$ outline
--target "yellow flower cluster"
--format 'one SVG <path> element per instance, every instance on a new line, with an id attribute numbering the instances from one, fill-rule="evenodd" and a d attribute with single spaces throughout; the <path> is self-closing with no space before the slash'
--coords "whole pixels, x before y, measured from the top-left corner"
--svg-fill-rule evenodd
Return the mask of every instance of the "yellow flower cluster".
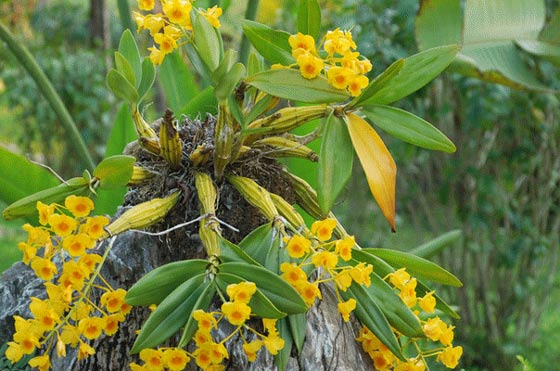
<path id="1" fill-rule="evenodd" d="M 23 252 L 23 259 L 45 283 L 47 299 L 31 298 L 30 310 L 34 318 L 26 319 L 14 315 L 15 333 L 6 351 L 6 357 L 13 362 L 17 362 L 25 355 L 40 349 L 44 349 L 44 354 L 30 359 L 29 365 L 43 371 L 50 369 L 51 365 L 48 354 L 54 346 L 59 357 L 65 357 L 68 346 L 78 348 L 78 359 L 80 360 L 96 352 L 87 342 L 97 338 L 102 334 L 112 335 L 117 332 L 119 323 L 123 321 L 131 308 L 123 299 L 127 291 L 120 289 L 115 290 L 98 274 L 104 258 L 89 252 L 96 244 L 109 220 L 103 216 L 88 216 L 95 206 L 90 198 L 71 195 L 66 198 L 64 205 L 37 203 L 40 226 L 34 227 L 28 224 L 23 227 L 28 233 L 28 241 L 19 243 L 19 247 Z M 98 304 L 91 299 L 91 292 L 94 287 L 104 292 Z M 53 261 L 56 256 L 63 263 L 60 275 L 57 266 Z M 94 285 L 96 278 L 100 281 Z"/>
<path id="2" fill-rule="evenodd" d="M 328 31 L 323 39 L 322 44 L 323 51 L 318 53 L 315 45 L 315 41 L 312 36 L 299 33 L 290 36 L 288 40 L 292 50 L 292 55 L 295 59 L 302 76 L 308 79 L 312 79 L 322 74 L 326 76 L 330 84 L 337 89 L 347 89 L 352 96 L 358 96 L 364 88 L 368 85 L 369 81 L 365 74 L 372 70 L 372 65 L 370 61 L 355 51 L 357 47 L 349 31 L 343 31 L 338 28 L 332 31 Z"/>
<path id="3" fill-rule="evenodd" d="M 427 339 L 433 342 L 439 342 L 441 346 L 418 354 L 416 358 L 411 358 L 404 362 L 398 360 L 384 344 L 367 328 L 362 328 L 356 340 L 362 344 L 363 349 L 369 354 L 376 368 L 380 371 L 423 371 L 427 369 L 426 358 L 436 355 L 436 360 L 442 363 L 448 368 L 452 369 L 457 366 L 463 351 L 461 346 L 453 346 L 454 326 L 448 325 L 437 316 L 424 319 L 427 315 L 435 313 L 436 300 L 433 291 L 427 293 L 422 297 L 416 297 L 416 290 L 417 280 L 411 276 L 405 269 L 401 268 L 386 277 L 395 289 L 403 302 L 415 313 L 421 324 Z M 395 331 L 396 337 L 403 337 L 399 333 Z M 408 339 L 409 342 L 415 343 L 416 339 Z M 421 349 L 417 345 L 415 349 Z M 401 344 L 406 344 L 405 340 Z"/>
<path id="4" fill-rule="evenodd" d="M 143 30 L 148 30 L 156 45 L 148 48 L 150 52 L 150 60 L 154 65 L 158 65 L 162 63 L 166 55 L 178 48 L 183 37 L 186 41 L 191 40 L 193 28 L 191 21 L 191 12 L 193 8 L 192 2 L 188 0 L 161 0 L 161 12 L 144 14 L 138 12 L 134 12 L 134 16 L 139 32 Z M 216 6 L 204 10 L 197 11 L 204 16 L 213 27 L 220 28 L 220 23 L 219 18 L 222 14 L 222 9 Z M 138 0 L 138 9 L 145 11 L 153 11 L 156 6 L 155 0 Z"/>
<path id="5" fill-rule="evenodd" d="M 144 364 L 131 363 L 132 371 L 160 371 L 166 368 L 172 371 L 180 371 L 185 369 L 190 360 L 194 359 L 197 366 L 205 371 L 217 371 L 226 369 L 222 362 L 230 356 L 224 344 L 239 332 L 243 342 L 243 350 L 251 363 L 255 360 L 258 352 L 263 346 L 274 356 L 284 347 L 284 341 L 279 335 L 275 319 L 263 319 L 262 322 L 267 334 L 263 334 L 245 323 L 251 316 L 250 300 L 257 290 L 255 283 L 251 282 L 239 282 L 241 283 L 228 285 L 226 290 L 229 300 L 222 303 L 220 311 L 206 312 L 202 310 L 195 310 L 192 317 L 197 321 L 198 327 L 193 338 L 197 348 L 191 353 L 178 348 L 143 349 L 140 353 L 140 358 Z M 236 327 L 228 336 L 217 343 L 214 338 L 219 323 L 224 319 Z M 248 342 L 242 331 L 243 327 L 256 335 L 256 339 Z"/>
<path id="6" fill-rule="evenodd" d="M 300 259 L 299 264 L 286 262 L 280 265 L 281 277 L 291 284 L 300 294 L 308 306 L 312 306 L 317 298 L 321 300 L 321 292 L 318 284 L 334 280 L 338 302 L 338 309 L 345 321 L 349 321 L 350 314 L 356 307 L 356 300 L 351 298 L 347 301 L 342 300 L 339 290 L 346 291 L 353 282 L 360 285 L 370 286 L 370 276 L 373 270 L 372 265 L 361 263 L 354 266 L 339 264 L 339 260 L 350 261 L 352 257 L 352 249 L 355 245 L 355 240 L 351 236 L 337 240 L 331 240 L 333 231 L 336 226 L 336 219 L 326 219 L 312 223 L 309 238 L 296 234 L 287 240 L 286 250 L 291 258 Z M 305 270 L 305 266 L 312 266 L 320 269 L 318 277 L 311 283 Z"/>

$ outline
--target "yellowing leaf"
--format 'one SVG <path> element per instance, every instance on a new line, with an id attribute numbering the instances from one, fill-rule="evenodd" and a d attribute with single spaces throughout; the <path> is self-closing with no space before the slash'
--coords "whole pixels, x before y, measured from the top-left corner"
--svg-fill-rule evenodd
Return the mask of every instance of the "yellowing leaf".
<path id="1" fill-rule="evenodd" d="M 393 232 L 395 229 L 395 195 L 396 173 L 396 165 L 392 157 L 381 138 L 371 126 L 363 119 L 355 114 L 351 113 L 346 116 L 346 120 L 348 127 L 352 143 L 364 170 L 371 191 L 376 201 L 380 207 L 384 215 L 391 225 Z"/>

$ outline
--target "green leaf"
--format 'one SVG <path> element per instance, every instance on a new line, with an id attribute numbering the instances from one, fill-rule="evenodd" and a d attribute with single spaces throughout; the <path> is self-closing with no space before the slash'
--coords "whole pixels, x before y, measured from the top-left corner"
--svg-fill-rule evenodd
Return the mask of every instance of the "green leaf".
<path id="1" fill-rule="evenodd" d="M 366 101 L 370 98 L 379 90 L 385 87 L 394 77 L 398 75 L 405 64 L 405 60 L 401 58 L 393 63 L 373 80 L 369 84 L 362 92 L 362 93 L 351 102 L 351 107 L 358 106 L 362 102 Z"/>
<path id="2" fill-rule="evenodd" d="M 366 252 L 363 250 L 353 250 L 352 257 L 358 261 L 370 264 L 374 267 L 374 272 L 382 278 L 395 271 L 393 267 L 383 260 L 378 257 Z M 436 309 L 440 310 L 453 318 L 459 319 L 461 317 L 436 293 L 433 294 L 436 299 Z M 423 296 L 427 293 L 433 291 L 426 286 L 418 279 L 417 290 L 417 296 Z"/>
<path id="3" fill-rule="evenodd" d="M 258 101 L 247 114 L 245 121 L 246 123 L 250 123 L 266 111 L 272 101 L 273 97 L 269 95 L 266 95 Z"/>
<path id="4" fill-rule="evenodd" d="M 299 71 L 291 69 L 278 69 L 265 71 L 249 77 L 244 81 L 248 84 L 271 95 L 281 98 L 306 103 L 326 103 L 341 102 L 347 99 L 349 96 L 345 90 L 337 89 L 331 86 L 325 78 L 320 76 L 313 79 L 304 79 Z"/>
<path id="5" fill-rule="evenodd" d="M 202 78 L 202 79 L 207 86 L 211 81 L 211 77 L 212 73 L 200 57 L 200 53 L 197 47 L 194 43 L 187 43 L 184 47 L 189 60 L 194 68 Z"/>
<path id="6" fill-rule="evenodd" d="M 141 102 L 145 96 L 149 91 L 154 84 L 156 75 L 154 66 L 147 57 L 142 63 L 142 76 L 137 90 L 139 97 L 139 102 Z M 165 58 L 164 61 L 165 63 Z"/>
<path id="7" fill-rule="evenodd" d="M 286 32 L 272 29 L 260 23 L 248 20 L 243 21 L 243 28 L 244 34 L 259 53 L 272 64 L 278 63 L 284 65 L 289 65 L 295 62 L 295 61 L 291 54 L 291 48 L 288 41 L 290 34 Z"/>
<path id="8" fill-rule="evenodd" d="M 225 262 L 244 262 L 255 265 L 261 265 L 250 256 L 242 249 L 238 246 L 220 236 L 219 235 L 218 242 L 220 249 L 220 258 Z"/>
<path id="9" fill-rule="evenodd" d="M 105 157 L 108 157 L 121 154 L 128 143 L 134 141 L 137 137 L 132 119 L 129 111 L 127 105 L 123 103 L 120 107 L 117 114 L 105 148 Z"/>
<path id="10" fill-rule="evenodd" d="M 253 75 L 263 71 L 265 67 L 264 66 L 263 60 L 261 56 L 253 52 L 251 52 L 249 56 L 248 62 L 247 65 L 248 75 Z"/>
<path id="11" fill-rule="evenodd" d="M 401 109 L 388 106 L 373 105 L 361 107 L 361 110 L 373 123 L 391 135 L 408 143 L 424 148 L 443 151 L 447 153 L 452 153 L 456 151 L 455 145 L 440 131 L 430 123 L 411 113 Z"/>
<path id="12" fill-rule="evenodd" d="M 560 45 L 552 43 L 536 40 L 516 40 L 516 45 L 520 47 L 525 51 L 536 56 L 541 57 L 557 65 L 560 65 Z"/>
<path id="13" fill-rule="evenodd" d="M 400 346 L 393 332 L 387 319 L 372 296 L 365 288 L 354 283 L 345 292 L 341 292 L 342 296 L 346 301 L 353 297 L 357 302 L 356 307 L 354 312 L 362 324 L 375 334 L 380 341 L 397 357 L 401 360 L 406 360 L 401 351 Z"/>
<path id="14" fill-rule="evenodd" d="M 274 363 L 279 371 L 283 371 L 286 369 L 291 353 L 294 340 L 292 338 L 289 326 L 289 322 L 287 318 L 282 319 L 278 320 L 276 325 L 279 335 L 284 341 L 284 347 L 278 351 L 278 352 L 274 357 Z"/>
<path id="15" fill-rule="evenodd" d="M 133 70 L 130 64 L 122 54 L 118 52 L 114 53 L 115 58 L 115 62 L 116 68 L 127 80 L 132 86 L 136 86 L 136 77 Z"/>
<path id="16" fill-rule="evenodd" d="M 106 145 L 105 154 L 105 158 L 115 155 L 121 154 L 126 145 L 137 138 L 133 123 L 127 105 L 123 103 L 119 109 Z M 116 211 L 118 206 L 122 204 L 125 195 L 128 187 L 124 186 L 119 188 L 110 190 L 104 189 L 98 189 L 95 201 L 95 214 L 100 215 L 113 215 Z"/>
<path id="17" fill-rule="evenodd" d="M 205 274 L 201 274 L 191 278 L 184 282 L 172 292 L 159 304 L 154 312 L 148 317 L 131 349 L 130 353 L 135 354 L 146 348 L 153 348 L 162 343 L 178 331 L 181 327 L 185 325 L 192 312 L 199 298 L 206 290 L 208 286 L 213 283 L 205 280 Z"/>
<path id="18" fill-rule="evenodd" d="M 225 101 L 233 92 L 236 86 L 239 82 L 245 75 L 245 66 L 240 63 L 235 63 L 232 67 L 216 86 L 215 91 L 216 96 L 219 101 Z"/>
<path id="19" fill-rule="evenodd" d="M 239 247 L 248 255 L 255 259 L 259 264 L 264 265 L 268 256 L 268 252 L 279 238 L 279 234 L 277 230 L 273 228 L 272 223 L 266 223 L 252 231 L 239 243 Z"/>
<path id="20" fill-rule="evenodd" d="M 281 311 L 290 314 L 302 313 L 307 310 L 307 306 L 297 291 L 291 285 L 274 273 L 264 268 L 257 266 L 244 263 L 230 262 L 219 265 L 219 273 L 227 273 L 236 275 L 248 281 L 254 282 L 266 297 Z"/>
<path id="21" fill-rule="evenodd" d="M 473 77 L 519 89 L 529 89 L 549 91 L 526 66 L 522 54 L 515 45 L 525 46 L 529 51 L 537 54 L 542 53 L 553 59 L 557 50 L 539 42 L 539 34 L 545 23 L 545 5 L 543 0 L 528 1 L 522 0 L 497 0 L 489 2 L 469 0 L 465 2 L 463 21 L 461 17 L 461 2 L 457 0 L 423 0 L 416 26 L 416 34 L 421 48 L 455 42 L 461 30 L 463 48 L 452 66 L 454 71 Z"/>
<path id="22" fill-rule="evenodd" d="M 321 207 L 321 212 L 326 215 L 332 208 L 336 200 L 342 191 L 350 178 L 352 172 L 353 154 L 353 146 L 346 126 L 343 120 L 331 114 L 326 120 L 325 129 L 321 144 L 318 173 L 318 182 L 319 186 L 317 190 L 319 206 Z"/>
<path id="23" fill-rule="evenodd" d="M 287 317 L 289 324 L 292 337 L 298 353 L 302 352 L 304 341 L 305 341 L 307 325 L 307 320 L 306 313 L 299 314 L 293 314 Z"/>
<path id="24" fill-rule="evenodd" d="M 243 114 L 242 109 L 236 98 L 232 95 L 230 95 L 227 100 L 229 111 L 234 120 L 237 121 L 242 128 L 246 126 L 246 123 Z"/>
<path id="25" fill-rule="evenodd" d="M 220 61 L 221 47 L 221 42 L 219 39 L 219 34 L 213 26 L 208 22 L 204 16 L 196 14 L 193 21 L 194 46 L 195 44 L 199 55 L 201 59 L 207 67 L 210 72 L 216 71 Z"/>
<path id="26" fill-rule="evenodd" d="M 212 72 L 212 84 L 214 87 L 218 86 L 222 79 L 225 78 L 228 73 L 237 59 L 237 52 L 232 49 L 228 49 L 224 54 L 224 58 L 220 62 L 216 70 Z"/>
<path id="27" fill-rule="evenodd" d="M 462 285 L 461 281 L 451 273 L 430 261 L 412 254 L 396 250 L 372 248 L 363 249 L 363 250 L 384 260 L 392 266 L 397 269 L 404 267 L 412 275 L 418 278 L 432 281 L 438 283 L 457 287 L 461 287 Z"/>
<path id="28" fill-rule="evenodd" d="M 410 253 L 423 258 L 428 259 L 436 255 L 449 245 L 459 240 L 462 236 L 462 231 L 459 229 L 448 232 L 409 251 Z"/>
<path id="29" fill-rule="evenodd" d="M 111 69 L 107 75 L 106 81 L 108 86 L 115 95 L 133 105 L 138 101 L 138 93 L 135 88 L 120 72 L 115 69 Z"/>
<path id="30" fill-rule="evenodd" d="M 61 183 L 56 177 L 46 169 L 29 161 L 24 157 L 9 151 L 0 145 L 0 200 L 7 204 L 10 204 L 22 198 L 34 193 L 56 186 Z"/>
<path id="31" fill-rule="evenodd" d="M 125 186 L 132 176 L 134 163 L 136 159 L 134 156 L 122 155 L 115 155 L 102 160 L 93 172 L 93 176 L 97 178 L 100 182 L 100 187 L 106 189 L 110 189 Z"/>
<path id="32" fill-rule="evenodd" d="M 123 33 L 119 43 L 118 52 L 127 60 L 130 65 L 135 77 L 134 81 L 136 82 L 132 84 L 136 88 L 139 86 L 134 84 L 137 83 L 139 84 L 142 79 L 142 69 L 140 56 L 138 48 L 135 40 L 133 35 L 131 31 L 127 29 Z"/>
<path id="33" fill-rule="evenodd" d="M 312 36 L 316 40 L 318 40 L 320 30 L 321 20 L 321 10 L 319 4 L 317 0 L 300 0 L 299 4 L 297 17 L 298 31 L 304 34 Z"/>
<path id="34" fill-rule="evenodd" d="M 429 49 L 416 54 L 404 60 L 404 64 L 398 73 L 392 74 L 382 87 L 377 90 L 367 99 L 361 100 L 359 106 L 374 104 L 389 104 L 405 97 L 413 93 L 423 87 L 448 67 L 450 63 L 454 60 L 459 50 L 458 45 L 447 45 Z"/>
<path id="35" fill-rule="evenodd" d="M 184 328 L 183 333 L 177 347 L 182 348 L 186 346 L 190 341 L 196 332 L 198 328 L 198 322 L 194 318 L 192 314 L 197 310 L 202 310 L 207 311 L 209 307 L 213 300 L 216 293 L 216 288 L 214 284 L 211 284 L 207 286 L 206 290 L 202 292 L 192 309 Z"/>
<path id="36" fill-rule="evenodd" d="M 461 3 L 457 0 L 421 0 L 419 10 L 415 22 L 415 34 L 419 49 L 424 50 L 438 46 L 462 43 L 462 24 Z"/>
<path id="37" fill-rule="evenodd" d="M 262 318 L 272 318 L 277 319 L 285 317 L 287 314 L 279 310 L 263 293 L 257 285 L 257 290 L 251 299 L 248 305 L 251 307 L 252 313 Z M 219 272 L 216 277 L 216 283 L 222 292 L 225 292 L 228 285 L 247 281 L 247 280 L 237 275 L 228 273 Z"/>
<path id="38" fill-rule="evenodd" d="M 207 260 L 195 259 L 173 262 L 159 267 L 149 272 L 136 282 L 128 291 L 126 295 L 126 302 L 131 305 L 137 306 L 141 305 L 146 306 L 153 304 L 159 304 L 178 287 L 187 280 L 200 275 L 205 272 L 210 263 Z"/>
<path id="39" fill-rule="evenodd" d="M 192 98 L 198 94 L 198 88 L 194 77 L 184 63 L 178 50 L 168 54 L 159 68 L 158 74 L 161 87 L 170 109 L 177 115 L 179 110 L 187 104 Z"/>
<path id="40" fill-rule="evenodd" d="M 66 197 L 72 195 L 76 195 L 81 196 L 87 194 L 89 190 L 89 183 L 84 177 L 75 177 L 55 187 L 45 189 L 20 199 L 11 204 L 3 210 L 3 217 L 8 220 L 24 217 L 33 217 L 38 214 L 36 207 L 37 201 L 40 201 L 46 204 L 55 203 L 63 203 Z"/>
<path id="41" fill-rule="evenodd" d="M 414 314 L 396 294 L 390 286 L 374 272 L 371 276 L 371 285 L 366 289 L 372 298 L 377 304 L 388 320 L 392 327 L 407 337 L 424 337 L 425 335 L 420 323 Z"/>
<path id="42" fill-rule="evenodd" d="M 200 115 L 205 115 L 208 113 L 213 114 L 217 114 L 217 102 L 216 97 L 214 93 L 214 89 L 212 86 L 208 86 L 208 87 L 199 93 L 195 96 L 185 105 L 177 112 L 176 111 L 176 116 L 183 114 L 193 117 Z"/>

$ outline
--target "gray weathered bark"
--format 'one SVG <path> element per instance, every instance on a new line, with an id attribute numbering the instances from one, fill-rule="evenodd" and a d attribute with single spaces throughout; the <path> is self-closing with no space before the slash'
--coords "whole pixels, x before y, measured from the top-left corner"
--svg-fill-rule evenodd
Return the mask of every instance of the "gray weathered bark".
<path id="1" fill-rule="evenodd" d="M 287 369 L 294 371 L 349 371 L 374 370 L 370 360 L 355 341 L 358 329 L 357 324 L 343 323 L 336 306 L 336 301 L 332 288 L 322 287 L 323 300 L 308 313 L 307 336 L 301 355 L 297 356 L 294 350 Z M 152 269 L 169 261 L 168 251 L 163 240 L 138 233 L 129 232 L 119 236 L 116 240 L 102 271 L 103 276 L 115 287 L 129 288 L 134 282 Z M 115 336 L 98 339 L 93 345 L 97 352 L 94 356 L 80 362 L 76 361 L 75 352 L 70 352 L 66 358 L 58 359 L 53 355 L 53 370 L 61 371 L 90 370 L 127 370 L 129 362 L 135 361 L 136 357 L 130 357 L 128 352 L 135 338 L 135 333 L 150 312 L 144 308 L 134 308 Z M 5 272 L 0 279 L 0 344 L 10 341 L 13 333 L 13 315 L 20 315 L 28 319 L 31 315 L 27 307 L 31 296 L 45 297 L 41 280 L 36 278 L 33 270 L 19 262 Z M 242 351 L 240 337 L 236 337 L 227 343 L 230 358 L 224 362 L 227 370 L 276 370 L 272 356 L 262 349 L 254 363 L 248 363 Z M 189 254 L 195 256 L 201 253 L 200 241 L 195 237 L 186 237 L 193 248 Z M 188 370 L 195 370 L 194 362 L 190 362 Z M 228 333 L 227 323 L 219 329 Z"/>

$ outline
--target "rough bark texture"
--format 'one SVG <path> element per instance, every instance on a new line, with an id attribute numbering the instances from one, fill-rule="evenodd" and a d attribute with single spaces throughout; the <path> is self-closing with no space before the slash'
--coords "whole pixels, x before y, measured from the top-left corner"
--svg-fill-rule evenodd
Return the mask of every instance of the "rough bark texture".
<path id="1" fill-rule="evenodd" d="M 336 301 L 333 291 L 327 287 L 322 287 L 323 300 L 308 313 L 307 337 L 301 355 L 297 356 L 294 349 L 286 369 L 296 371 L 325 371 L 330 370 L 347 371 L 373 370 L 370 359 L 362 351 L 354 339 L 358 329 L 355 324 L 343 323 L 336 309 Z M 168 254 L 162 246 L 166 244 L 155 237 L 130 232 L 117 237 L 108 259 L 103 268 L 102 273 L 114 286 L 128 288 L 139 278 L 154 268 L 168 261 Z M 135 338 L 135 332 L 146 318 L 149 310 L 135 307 L 116 335 L 98 339 L 93 345 L 97 352 L 94 356 L 80 362 L 76 361 L 75 353 L 69 352 L 67 357 L 59 360 L 53 355 L 53 370 L 61 371 L 90 370 L 128 370 L 128 362 L 137 360 L 136 356 L 130 357 L 128 352 Z M 36 278 L 32 270 L 19 262 L 5 272 L 0 279 L 0 344 L 10 341 L 13 333 L 13 315 L 20 315 L 27 319 L 31 315 L 28 309 L 30 296 L 45 297 L 41 279 Z M 240 337 L 236 337 L 227 343 L 230 357 L 225 364 L 227 370 L 276 370 L 271 355 L 262 349 L 254 363 L 248 363 L 242 351 Z M 196 238 L 186 236 L 193 247 L 192 253 L 197 255 L 200 243 Z M 219 329 L 225 333 L 230 333 L 225 324 Z M 193 361 L 187 370 L 195 370 Z"/>

